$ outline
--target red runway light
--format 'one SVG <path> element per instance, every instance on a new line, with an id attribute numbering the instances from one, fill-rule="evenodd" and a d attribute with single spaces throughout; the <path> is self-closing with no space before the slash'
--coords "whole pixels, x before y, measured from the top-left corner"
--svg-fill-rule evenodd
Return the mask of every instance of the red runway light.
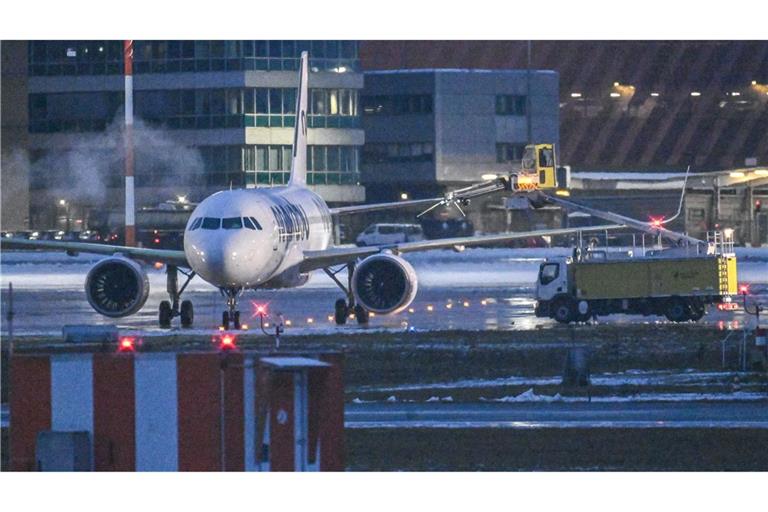
<path id="1" fill-rule="evenodd" d="M 654 218 L 656 217 L 650 217 L 650 222 L 652 226 L 656 227 L 660 227 L 664 224 L 663 223 L 664 218 L 662 217 Z"/>
<path id="2" fill-rule="evenodd" d="M 119 340 L 118 350 L 121 352 L 131 352 L 135 351 L 135 337 L 121 337 Z"/>
<path id="3" fill-rule="evenodd" d="M 739 291 L 740 293 L 745 295 L 749 293 L 749 285 L 747 284 L 742 284 L 741 286 L 740 284 Z"/>
<path id="4" fill-rule="evenodd" d="M 236 348 L 236 339 L 234 335 L 228 334 L 223 334 L 220 339 L 219 348 L 222 350 L 230 350 Z"/>
<path id="5" fill-rule="evenodd" d="M 253 310 L 252 318 L 260 316 L 266 316 L 268 313 L 268 303 L 260 304 L 252 301 L 251 303 Z"/>

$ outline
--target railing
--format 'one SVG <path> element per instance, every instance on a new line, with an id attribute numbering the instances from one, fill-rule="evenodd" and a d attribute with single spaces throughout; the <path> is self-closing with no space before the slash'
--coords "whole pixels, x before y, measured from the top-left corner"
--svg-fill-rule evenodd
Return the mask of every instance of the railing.
<path id="1" fill-rule="evenodd" d="M 727 229 L 722 231 L 707 232 L 707 255 L 733 255 L 734 251 L 733 230 Z"/>

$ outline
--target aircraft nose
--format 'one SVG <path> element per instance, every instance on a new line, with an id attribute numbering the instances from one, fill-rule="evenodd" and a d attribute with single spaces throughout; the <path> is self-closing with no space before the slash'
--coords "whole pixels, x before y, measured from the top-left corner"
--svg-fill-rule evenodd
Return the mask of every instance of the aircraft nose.
<path id="1" fill-rule="evenodd" d="M 245 255 L 235 240 L 222 240 L 220 243 L 210 249 L 207 264 L 207 265 L 214 279 L 223 285 L 236 285 L 242 282 L 246 270 Z"/>

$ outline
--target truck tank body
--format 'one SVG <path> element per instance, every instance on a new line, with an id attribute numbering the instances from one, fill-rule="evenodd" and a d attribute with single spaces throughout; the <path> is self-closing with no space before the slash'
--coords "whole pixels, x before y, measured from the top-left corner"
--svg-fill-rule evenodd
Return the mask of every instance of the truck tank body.
<path id="1" fill-rule="evenodd" d="M 732 256 L 710 256 L 687 258 L 640 258 L 632 260 L 625 260 L 572 263 L 572 271 L 575 294 L 578 299 L 596 300 L 603 299 L 623 299 L 674 296 L 711 296 L 736 295 L 737 288 L 736 258 Z"/>

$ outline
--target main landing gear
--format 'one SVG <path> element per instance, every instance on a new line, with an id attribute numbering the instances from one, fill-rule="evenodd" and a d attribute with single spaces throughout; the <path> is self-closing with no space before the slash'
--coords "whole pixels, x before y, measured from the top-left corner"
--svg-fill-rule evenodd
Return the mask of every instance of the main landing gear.
<path id="1" fill-rule="evenodd" d="M 180 301 L 181 295 L 196 274 L 192 271 L 186 272 L 173 265 L 167 265 L 166 269 L 167 281 L 167 291 L 171 300 L 164 300 L 160 302 L 158 318 L 160 327 L 165 329 L 170 328 L 172 319 L 178 316 L 180 319 L 181 327 L 188 328 L 192 326 L 194 318 L 194 311 L 192 302 L 188 300 Z M 179 290 L 178 283 L 178 273 L 182 273 L 186 278 L 183 285 Z"/>
<path id="2" fill-rule="evenodd" d="M 328 276 L 333 280 L 346 295 L 347 299 L 341 298 L 336 301 L 334 307 L 334 318 L 336 325 L 345 325 L 351 313 L 353 313 L 356 320 L 359 325 L 367 325 L 369 321 L 369 312 L 361 305 L 355 303 L 355 298 L 352 292 L 351 282 L 355 267 L 355 263 L 349 263 L 335 270 L 328 268 L 323 269 Z M 346 268 L 348 272 L 347 286 L 343 285 L 336 275 Z"/>
<path id="3" fill-rule="evenodd" d="M 226 296 L 227 300 L 227 310 L 222 313 L 222 321 L 221 325 L 224 330 L 229 330 L 231 326 L 235 330 L 241 330 L 240 312 L 237 308 L 237 298 L 242 294 L 243 288 L 226 288 L 221 290 L 222 294 Z"/>

